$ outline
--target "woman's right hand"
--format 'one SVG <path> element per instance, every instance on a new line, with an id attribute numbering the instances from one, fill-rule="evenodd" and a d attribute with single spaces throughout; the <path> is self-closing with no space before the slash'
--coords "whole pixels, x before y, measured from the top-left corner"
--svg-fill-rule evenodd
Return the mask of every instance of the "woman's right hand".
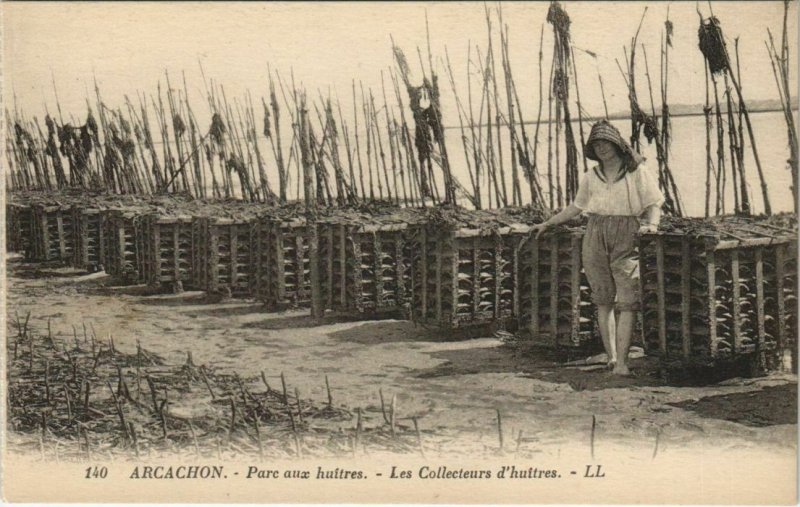
<path id="1" fill-rule="evenodd" d="M 535 235 L 536 239 L 540 239 L 539 238 L 544 231 L 549 227 L 549 224 L 545 223 L 541 223 L 533 226 L 531 232 L 536 234 Z"/>

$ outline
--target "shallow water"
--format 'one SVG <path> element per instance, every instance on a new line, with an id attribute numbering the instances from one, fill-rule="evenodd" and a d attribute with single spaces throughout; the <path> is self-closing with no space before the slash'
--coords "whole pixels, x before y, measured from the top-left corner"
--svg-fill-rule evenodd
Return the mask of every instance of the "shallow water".
<path id="1" fill-rule="evenodd" d="M 670 157 L 670 166 L 687 216 L 703 216 L 705 211 L 706 149 L 705 117 L 701 115 L 672 118 L 672 145 Z M 791 176 L 787 162 L 789 154 L 785 120 L 781 111 L 750 113 L 758 153 L 767 185 L 772 212 L 792 211 Z M 764 211 L 759 175 L 745 126 L 745 171 L 749 194 L 754 212 L 759 213 Z M 459 129 L 447 129 L 448 152 L 453 161 L 454 172 L 459 181 L 469 189 L 470 180 L 465 161 Z M 539 138 L 540 143 L 537 158 L 541 184 L 547 185 L 547 124 L 541 124 Z M 728 135 L 726 129 L 725 138 L 725 150 L 727 179 L 725 202 L 725 212 L 732 212 L 734 203 L 730 177 Z M 507 181 L 510 197 L 510 167 L 509 140 L 507 129 L 502 137 Z M 657 167 L 655 144 L 647 145 L 643 137 L 643 154 L 653 168 Z M 630 120 L 612 120 L 624 137 L 630 136 Z M 716 133 L 712 122 L 711 143 L 711 154 L 715 167 L 717 162 Z M 528 202 L 527 181 L 521 181 L 523 200 Z M 578 123 L 574 121 L 573 128 L 578 145 L 580 141 Z M 532 140 L 535 125 L 526 125 L 527 135 Z M 578 164 L 582 174 L 582 158 L 580 146 L 578 146 Z M 584 123 L 584 135 L 589 136 L 590 124 Z M 563 165 L 564 155 L 562 131 L 561 161 Z M 482 199 L 486 202 L 488 193 L 482 192 Z M 712 214 L 714 213 L 712 193 Z M 592 161 L 588 160 L 590 168 Z"/>

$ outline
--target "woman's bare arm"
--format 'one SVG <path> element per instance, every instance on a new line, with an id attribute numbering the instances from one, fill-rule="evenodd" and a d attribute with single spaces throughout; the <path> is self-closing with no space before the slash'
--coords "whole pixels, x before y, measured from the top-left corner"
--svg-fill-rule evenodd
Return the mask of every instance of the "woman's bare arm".
<path id="1" fill-rule="evenodd" d="M 559 225 L 568 221 L 580 214 L 581 210 L 575 206 L 571 203 L 558 213 L 546 221 L 545 220 L 544 225 L 549 226 Z"/>
<path id="2" fill-rule="evenodd" d="M 571 203 L 561 211 L 541 224 L 538 224 L 532 227 L 537 233 L 537 237 L 548 227 L 565 223 L 581 213 L 582 211 Z"/>
<path id="3" fill-rule="evenodd" d="M 642 215 L 643 220 L 640 228 L 640 232 L 645 232 L 642 230 L 646 229 L 648 231 L 656 231 L 659 225 L 662 212 L 660 205 L 652 205 L 645 209 Z"/>

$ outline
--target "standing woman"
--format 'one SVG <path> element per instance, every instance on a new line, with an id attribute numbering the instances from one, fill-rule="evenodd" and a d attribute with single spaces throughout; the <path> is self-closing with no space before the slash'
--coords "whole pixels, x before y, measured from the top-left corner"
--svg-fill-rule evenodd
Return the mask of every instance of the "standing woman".
<path id="1" fill-rule="evenodd" d="M 605 120 L 594 124 L 584 150 L 587 157 L 600 163 L 583 175 L 575 200 L 560 212 L 543 223 L 535 226 L 537 237 L 548 227 L 566 222 L 582 212 L 587 213 L 589 219 L 582 246 L 582 261 L 592 292 L 592 301 L 597 307 L 600 332 L 609 360 L 609 367 L 617 375 L 629 375 L 627 362 L 635 316 L 639 309 L 639 268 L 636 241 L 637 234 L 657 231 L 664 197 L 658 186 L 656 177 L 644 163 L 644 159 L 628 145 L 615 127 Z"/>

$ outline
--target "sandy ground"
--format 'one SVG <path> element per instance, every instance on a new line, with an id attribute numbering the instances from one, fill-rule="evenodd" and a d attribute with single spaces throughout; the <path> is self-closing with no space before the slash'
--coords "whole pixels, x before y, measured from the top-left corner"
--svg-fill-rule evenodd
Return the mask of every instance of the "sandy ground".
<path id="1" fill-rule="evenodd" d="M 411 426 L 411 416 L 418 418 L 426 451 L 433 455 L 494 453 L 498 448 L 497 411 L 501 414 L 505 448 L 520 455 L 559 455 L 562 447 L 589 446 L 593 415 L 596 419 L 595 447 L 621 445 L 647 452 L 686 448 L 744 450 L 752 448 L 793 456 L 797 446 L 797 377 L 784 372 L 757 379 L 734 379 L 705 387 L 673 387 L 663 385 L 651 360 L 642 358 L 633 363 L 635 378 L 618 378 L 598 367 L 569 368 L 542 354 L 520 354 L 493 337 L 463 338 L 398 320 L 361 321 L 333 317 L 315 323 L 305 311 L 269 313 L 251 299 L 212 304 L 203 293 L 148 294 L 144 287 L 114 287 L 108 276 L 24 263 L 12 258 L 8 264 L 9 288 L 7 306 L 10 320 L 31 311 L 31 326 L 41 333 L 51 317 L 54 334 L 72 336 L 72 326 L 92 325 L 101 338 L 111 334 L 118 349 L 135 353 L 136 343 L 174 363 L 183 363 L 191 350 L 195 364 L 207 364 L 235 371 L 244 377 L 257 377 L 263 370 L 273 388 L 280 386 L 280 373 L 284 374 L 290 390 L 298 387 L 301 397 L 326 401 L 325 376 L 329 378 L 335 404 L 364 410 L 367 424 L 381 424 L 380 389 L 387 403 L 395 394 L 400 424 Z"/>

